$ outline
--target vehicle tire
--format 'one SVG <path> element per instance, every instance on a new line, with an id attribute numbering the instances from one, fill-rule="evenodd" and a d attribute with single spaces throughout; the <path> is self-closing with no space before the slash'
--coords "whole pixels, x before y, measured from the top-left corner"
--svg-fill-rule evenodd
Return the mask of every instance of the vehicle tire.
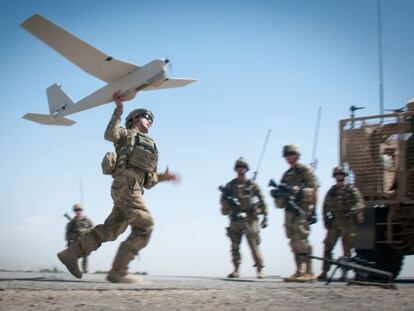
<path id="1" fill-rule="evenodd" d="M 371 250 L 357 249 L 356 252 L 359 259 L 372 263 L 373 264 L 368 266 L 381 270 L 387 271 L 392 273 L 394 279 L 398 276 L 402 268 L 403 264 L 403 256 L 398 254 L 387 245 L 377 245 L 375 249 Z M 375 275 L 370 274 L 356 273 L 356 280 L 377 281 L 385 280 L 384 279 Z"/>

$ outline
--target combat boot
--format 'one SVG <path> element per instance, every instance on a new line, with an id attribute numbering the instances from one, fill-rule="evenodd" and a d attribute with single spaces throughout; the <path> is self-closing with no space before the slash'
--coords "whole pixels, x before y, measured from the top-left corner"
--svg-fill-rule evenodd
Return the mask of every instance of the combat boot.
<path id="1" fill-rule="evenodd" d="M 239 278 L 240 276 L 239 270 L 239 266 L 237 265 L 235 265 L 234 271 L 227 275 L 229 276 L 226 277 L 231 278 Z"/>
<path id="2" fill-rule="evenodd" d="M 311 258 L 307 258 L 306 267 L 305 277 L 307 280 L 312 282 L 316 280 L 316 277 L 313 272 L 312 264 L 312 260 Z"/>
<path id="3" fill-rule="evenodd" d="M 312 274 L 306 273 L 306 272 L 302 274 L 297 277 L 294 281 L 295 282 L 314 282 L 315 280 L 315 276 Z"/>
<path id="4" fill-rule="evenodd" d="M 303 266 L 300 260 L 299 255 L 295 254 L 295 257 L 296 269 L 295 273 L 288 277 L 284 278 L 283 279 L 284 282 L 295 282 L 296 278 L 300 277 L 303 273 L 302 268 L 303 270 Z"/>
<path id="5" fill-rule="evenodd" d="M 63 251 L 58 253 L 57 256 L 62 263 L 63 263 L 71 274 L 77 278 L 82 278 L 82 273 L 79 268 L 78 262 L 78 258 L 83 256 L 82 251 L 80 244 L 81 243 L 73 243 L 72 245 Z"/>
<path id="6" fill-rule="evenodd" d="M 133 275 L 127 273 L 129 263 L 135 256 L 130 253 L 126 250 L 122 248 L 119 248 L 114 260 L 112 269 L 109 272 L 106 278 L 109 282 L 116 283 L 137 283 L 141 279 Z"/>
<path id="7" fill-rule="evenodd" d="M 264 279 L 266 275 L 265 274 L 262 270 L 263 268 L 261 267 L 257 267 L 257 278 L 260 279 Z"/>
<path id="8" fill-rule="evenodd" d="M 323 271 L 317 278 L 317 280 L 319 280 L 323 281 L 327 280 L 327 272 Z"/>
<path id="9" fill-rule="evenodd" d="M 296 282 L 298 278 L 302 277 L 304 275 L 303 268 L 303 264 L 301 264 L 297 263 L 297 269 L 295 273 L 290 276 L 283 279 L 284 282 Z"/>

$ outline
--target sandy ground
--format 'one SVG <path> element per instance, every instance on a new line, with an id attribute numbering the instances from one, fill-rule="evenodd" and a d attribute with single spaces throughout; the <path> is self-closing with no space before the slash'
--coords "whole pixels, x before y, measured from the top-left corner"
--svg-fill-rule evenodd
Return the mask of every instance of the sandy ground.
<path id="1" fill-rule="evenodd" d="M 0 310 L 323 310 L 345 310 L 349 311 L 376 310 L 414 310 L 414 283 L 397 284 L 397 290 L 368 286 L 345 285 L 346 283 L 335 282 L 328 286 L 323 283 L 301 284 L 283 282 L 277 278 L 268 278 L 263 280 L 249 279 L 230 280 L 223 278 L 193 277 L 166 277 L 144 276 L 140 284 L 112 284 L 105 281 L 105 276 L 89 274 L 78 280 L 65 273 L 54 274 L 24 273 L 10 273 L 0 272 Z"/>

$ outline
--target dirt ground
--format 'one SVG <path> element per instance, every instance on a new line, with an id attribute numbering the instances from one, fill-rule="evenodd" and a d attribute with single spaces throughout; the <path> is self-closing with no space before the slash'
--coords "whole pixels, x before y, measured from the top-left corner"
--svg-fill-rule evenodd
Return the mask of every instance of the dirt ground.
<path id="1" fill-rule="evenodd" d="M 359 286 L 336 282 L 328 286 L 323 283 L 300 284 L 294 283 L 285 283 L 278 278 L 268 278 L 263 280 L 249 279 L 230 280 L 223 278 L 193 277 L 166 277 L 144 276 L 140 284 L 113 284 L 106 282 L 104 275 L 86 274 L 82 280 L 78 280 L 65 273 L 52 274 L 20 273 L 10 273 L 0 272 L 0 310 L 190 310 L 345 310 L 349 311 L 362 310 L 414 310 L 414 283 L 398 283 L 395 290 L 369 286 Z"/>

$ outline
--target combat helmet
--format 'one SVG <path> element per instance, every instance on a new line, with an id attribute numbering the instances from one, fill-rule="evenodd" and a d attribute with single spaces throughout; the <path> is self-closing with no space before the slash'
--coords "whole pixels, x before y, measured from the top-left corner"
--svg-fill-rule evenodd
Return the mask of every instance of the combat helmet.
<path id="1" fill-rule="evenodd" d="M 282 150 L 283 157 L 286 157 L 288 154 L 293 153 L 299 156 L 301 155 L 301 154 L 297 145 L 291 144 L 287 145 L 286 144 L 283 148 L 283 152 Z"/>
<path id="2" fill-rule="evenodd" d="M 154 115 L 153 114 L 150 110 L 144 108 L 140 108 L 134 110 L 129 113 L 125 120 L 125 126 L 128 130 L 129 129 L 133 126 L 132 125 L 133 118 L 143 115 L 147 114 L 152 120 L 154 119 Z"/>
<path id="3" fill-rule="evenodd" d="M 242 157 L 240 157 L 240 158 L 236 160 L 234 167 L 235 171 L 237 168 L 238 167 L 244 167 L 248 170 L 247 171 L 249 170 L 249 166 L 246 160 Z"/>
<path id="4" fill-rule="evenodd" d="M 78 211 L 82 211 L 83 209 L 82 205 L 78 203 L 77 203 L 73 205 L 73 211 L 76 211 L 74 212 Z"/>
<path id="5" fill-rule="evenodd" d="M 332 176 L 333 177 L 335 177 L 336 174 L 342 174 L 346 176 L 348 176 L 348 174 L 345 170 L 343 166 L 337 166 L 333 169 Z"/>

